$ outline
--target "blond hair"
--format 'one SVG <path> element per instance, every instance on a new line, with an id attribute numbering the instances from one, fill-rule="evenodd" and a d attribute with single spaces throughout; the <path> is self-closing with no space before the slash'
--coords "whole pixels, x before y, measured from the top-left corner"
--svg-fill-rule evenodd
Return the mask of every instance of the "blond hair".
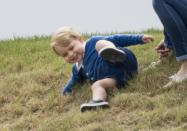
<path id="1" fill-rule="evenodd" d="M 73 40 L 81 40 L 81 34 L 73 29 L 73 28 L 69 26 L 65 26 L 63 27 L 62 27 L 58 29 L 53 33 L 51 38 L 51 42 L 50 44 L 53 49 L 54 50 L 56 54 L 58 54 L 55 49 L 55 46 L 59 46 L 64 47 L 68 46 L 72 41 Z"/>

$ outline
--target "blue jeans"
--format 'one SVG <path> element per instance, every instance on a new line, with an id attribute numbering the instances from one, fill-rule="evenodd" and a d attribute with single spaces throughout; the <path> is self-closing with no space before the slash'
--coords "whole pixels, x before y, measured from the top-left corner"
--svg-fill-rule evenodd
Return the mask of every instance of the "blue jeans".
<path id="1" fill-rule="evenodd" d="M 171 45 L 176 55 L 176 60 L 179 61 L 187 60 L 187 0 L 153 0 L 153 5 L 154 9 L 161 21 L 164 27 L 165 42 L 167 47 L 168 46 Z"/>

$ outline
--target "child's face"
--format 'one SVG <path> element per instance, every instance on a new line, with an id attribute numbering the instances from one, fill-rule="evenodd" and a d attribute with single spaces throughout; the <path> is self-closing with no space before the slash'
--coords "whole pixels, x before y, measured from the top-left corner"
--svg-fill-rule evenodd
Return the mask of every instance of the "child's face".
<path id="1" fill-rule="evenodd" d="M 83 56 L 84 49 L 83 45 L 83 41 L 79 40 L 72 40 L 72 41 L 69 45 L 65 47 L 55 46 L 55 49 L 58 54 L 62 56 L 67 63 L 75 63 L 81 61 Z"/>

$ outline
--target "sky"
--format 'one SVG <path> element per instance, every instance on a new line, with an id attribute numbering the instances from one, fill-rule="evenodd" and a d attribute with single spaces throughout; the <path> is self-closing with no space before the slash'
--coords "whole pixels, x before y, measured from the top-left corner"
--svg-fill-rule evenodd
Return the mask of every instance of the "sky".
<path id="1" fill-rule="evenodd" d="M 162 25 L 159 20 L 152 7 L 152 0 L 0 0 L 0 39 L 10 39 L 16 37 L 30 37 L 34 35 L 50 35 L 53 31 L 62 26 L 71 26 L 82 33 L 93 33 L 97 32 L 104 33 L 116 32 L 133 31 L 138 31 L 145 30 L 149 28 L 156 28 L 163 29 Z"/>

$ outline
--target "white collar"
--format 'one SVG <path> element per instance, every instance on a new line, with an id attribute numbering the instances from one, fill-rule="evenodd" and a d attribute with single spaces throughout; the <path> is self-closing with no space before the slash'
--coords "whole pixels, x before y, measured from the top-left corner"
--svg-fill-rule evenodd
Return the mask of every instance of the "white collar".
<path id="1" fill-rule="evenodd" d="M 83 61 L 85 50 L 86 42 L 83 43 L 83 49 L 84 47 L 83 52 L 83 56 L 80 62 L 76 62 L 76 64 L 75 62 L 78 72 L 82 66 L 83 68 Z"/>

